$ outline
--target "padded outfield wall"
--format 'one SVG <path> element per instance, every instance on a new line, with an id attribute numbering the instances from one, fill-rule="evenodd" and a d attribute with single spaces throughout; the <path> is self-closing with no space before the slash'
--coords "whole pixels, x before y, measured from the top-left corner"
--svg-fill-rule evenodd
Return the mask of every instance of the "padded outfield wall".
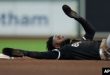
<path id="1" fill-rule="evenodd" d="M 79 28 L 78 23 L 74 20 L 65 15 L 63 11 L 62 10 L 62 5 L 66 4 L 70 6 L 73 9 L 80 14 L 82 13 L 84 16 L 84 10 L 82 12 L 82 9 L 84 9 L 84 4 L 83 4 L 82 0 L 0 0 L 0 36 L 3 37 L 28 37 L 26 36 L 33 37 L 44 36 L 48 36 L 56 34 L 61 34 L 67 36 L 72 36 L 77 37 L 79 34 Z"/>

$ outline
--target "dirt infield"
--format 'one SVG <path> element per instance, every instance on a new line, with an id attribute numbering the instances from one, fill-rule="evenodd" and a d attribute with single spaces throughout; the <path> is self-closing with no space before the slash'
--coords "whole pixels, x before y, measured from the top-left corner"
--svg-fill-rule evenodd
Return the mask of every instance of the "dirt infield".
<path id="1" fill-rule="evenodd" d="M 110 67 L 110 61 L 101 61 L 97 60 L 99 61 L 95 60 L 90 61 L 88 60 L 42 60 L 27 58 L 19 58 L 15 59 L 0 59 L 0 75 L 102 75 L 102 68 L 105 67 Z"/>

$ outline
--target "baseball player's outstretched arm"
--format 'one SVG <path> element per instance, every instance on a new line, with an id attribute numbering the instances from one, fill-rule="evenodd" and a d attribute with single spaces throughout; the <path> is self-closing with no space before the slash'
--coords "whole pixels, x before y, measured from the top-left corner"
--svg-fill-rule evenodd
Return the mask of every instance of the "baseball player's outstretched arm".
<path id="1" fill-rule="evenodd" d="M 88 23 L 85 19 L 80 16 L 73 10 L 67 5 L 63 5 L 62 10 L 63 8 L 64 13 L 71 18 L 73 18 L 79 22 L 81 24 L 82 24 L 83 27 L 86 33 L 83 38 L 85 40 L 93 40 L 95 32 L 95 31 L 92 25 Z"/>
<path id="2" fill-rule="evenodd" d="M 32 58 L 41 59 L 58 59 L 59 52 L 54 50 L 52 51 L 42 52 L 32 51 L 28 51 L 19 49 L 9 48 L 4 48 L 2 51 L 2 53 L 11 57 L 20 57 L 27 56 Z"/>
<path id="3" fill-rule="evenodd" d="M 25 51 L 24 56 L 27 56 L 32 58 L 41 59 L 57 59 L 58 56 L 58 52 L 54 51 L 41 52 L 34 51 L 36 52 L 29 51 Z"/>

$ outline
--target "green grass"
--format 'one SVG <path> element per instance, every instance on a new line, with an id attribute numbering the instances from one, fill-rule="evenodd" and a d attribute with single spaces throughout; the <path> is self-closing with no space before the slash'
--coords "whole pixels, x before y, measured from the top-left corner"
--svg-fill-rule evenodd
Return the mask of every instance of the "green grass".
<path id="1" fill-rule="evenodd" d="M 32 51 L 46 51 L 46 39 L 0 39 L 0 52 L 2 52 L 2 49 L 6 47 L 16 48 L 21 49 Z"/>

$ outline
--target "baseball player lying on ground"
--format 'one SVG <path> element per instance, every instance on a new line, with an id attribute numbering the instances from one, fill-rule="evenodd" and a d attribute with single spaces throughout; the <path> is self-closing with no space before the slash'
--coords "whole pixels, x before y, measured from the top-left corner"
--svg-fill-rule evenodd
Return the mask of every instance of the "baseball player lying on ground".
<path id="1" fill-rule="evenodd" d="M 7 55 L 11 57 L 20 57 L 27 56 L 32 58 L 41 59 L 54 59 L 71 60 L 110 60 L 110 35 L 106 38 L 108 39 L 102 39 L 101 41 L 97 41 L 93 40 L 95 32 L 95 31 L 91 25 L 83 18 L 80 16 L 68 6 L 67 5 L 63 5 L 63 7 L 62 7 L 65 14 L 71 18 L 75 19 L 77 21 L 81 24 L 85 31 L 85 34 L 83 38 L 82 36 L 82 39 L 78 41 L 72 42 L 71 41 L 71 40 L 64 37 L 65 36 L 58 35 L 52 36 L 48 39 L 47 43 L 47 47 L 48 51 L 44 52 L 30 51 L 28 51 L 20 49 L 8 48 L 4 48 L 3 50 L 3 54 Z"/>

